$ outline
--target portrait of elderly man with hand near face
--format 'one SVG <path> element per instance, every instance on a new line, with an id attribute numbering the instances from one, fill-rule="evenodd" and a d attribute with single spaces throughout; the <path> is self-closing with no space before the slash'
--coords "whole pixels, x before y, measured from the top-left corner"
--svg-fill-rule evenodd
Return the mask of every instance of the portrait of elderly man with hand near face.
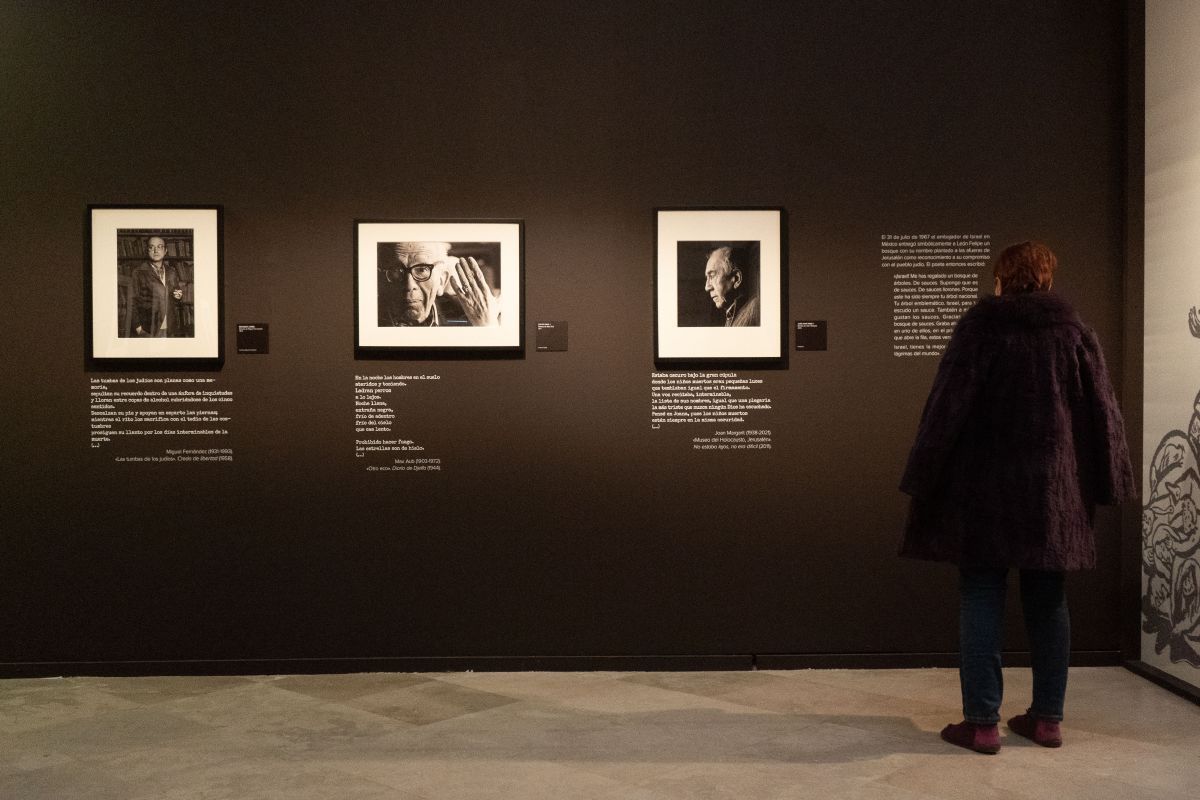
<path id="1" fill-rule="evenodd" d="M 500 319 L 500 297 L 498 287 L 487 276 L 497 266 L 481 262 L 472 256 L 462 257 L 450 254 L 458 245 L 447 242 L 381 242 L 378 246 L 378 323 L 380 327 L 497 326 Z"/>

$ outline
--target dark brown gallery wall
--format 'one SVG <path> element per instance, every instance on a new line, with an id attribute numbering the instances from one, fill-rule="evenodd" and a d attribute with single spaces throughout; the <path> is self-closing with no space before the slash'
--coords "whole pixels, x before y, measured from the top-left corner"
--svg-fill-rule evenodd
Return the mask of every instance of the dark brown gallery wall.
<path id="1" fill-rule="evenodd" d="M 1123 5 L 991 1 L 962 3 L 708 2 L 330 4 L 271 13 L 237 4 L 8 4 L 0 13 L 0 199 L 3 464 L 0 524 L 0 664 L 7 673 L 127 664 L 127 670 L 262 668 L 442 657 L 735 656 L 796 655 L 884 664 L 935 658 L 956 649 L 955 571 L 894 556 L 907 505 L 896 487 L 937 360 L 892 356 L 892 274 L 879 263 L 881 234 L 985 233 L 996 247 L 1033 236 L 1051 243 L 1064 265 L 1055 285 L 1097 329 L 1116 377 L 1121 379 Z M 125 464 L 89 447 L 89 372 L 84 365 L 83 217 L 87 203 L 216 203 L 224 207 L 226 365 L 205 375 L 233 394 L 229 464 Z M 785 370 L 744 370 L 774 402 L 756 424 L 773 431 L 771 451 L 695 452 L 687 430 L 651 430 L 653 208 L 668 206 L 782 206 L 787 210 L 788 320 L 827 320 L 828 351 L 791 354 Z M 527 353 L 523 360 L 371 361 L 354 359 L 352 240 L 354 219 L 524 219 Z M 403 421 L 444 462 L 441 473 L 369 474 L 354 459 L 354 375 L 439 374 L 438 383 L 404 396 Z M 1119 513 L 1106 509 L 1098 519 L 1100 567 L 1071 581 L 1076 651 L 1115 655 L 1119 648 Z M 531 334 L 538 320 L 569 321 L 568 352 L 534 353 Z M 237 355 L 232 330 L 251 321 L 270 323 L 270 355 Z M 1025 649 L 1015 611 L 1006 647 Z"/>

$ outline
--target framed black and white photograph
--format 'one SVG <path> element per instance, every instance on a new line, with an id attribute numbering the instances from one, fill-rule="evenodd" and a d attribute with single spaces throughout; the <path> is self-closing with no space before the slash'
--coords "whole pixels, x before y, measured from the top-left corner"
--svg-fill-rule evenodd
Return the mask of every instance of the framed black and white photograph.
<path id="1" fill-rule="evenodd" d="M 462 356 L 517 355 L 523 353 L 523 222 L 514 220 L 492 221 L 361 221 L 355 221 L 355 352 L 397 357 L 445 354 Z"/>
<path id="2" fill-rule="evenodd" d="M 739 209 L 656 209 L 655 330 L 655 362 L 713 362 L 768 366 L 780 363 L 785 354 L 786 261 L 784 247 L 784 211 L 780 208 L 747 208 Z"/>
<path id="3" fill-rule="evenodd" d="M 95 364 L 122 363 L 159 367 L 217 365 L 223 358 L 221 208 L 217 206 L 116 206 L 90 205 L 87 211 L 87 263 L 86 267 L 88 359 Z"/>

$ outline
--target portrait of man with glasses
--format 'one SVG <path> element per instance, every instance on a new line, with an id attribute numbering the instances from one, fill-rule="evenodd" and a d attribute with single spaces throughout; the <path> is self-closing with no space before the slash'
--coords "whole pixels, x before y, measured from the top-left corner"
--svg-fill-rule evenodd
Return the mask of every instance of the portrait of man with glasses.
<path id="1" fill-rule="evenodd" d="M 498 284 L 498 248 L 487 243 L 413 242 L 379 242 L 378 247 L 378 323 L 379 327 L 422 326 L 431 327 L 457 325 L 494 326 L 500 323 L 500 297 Z M 494 249 L 496 254 L 492 259 L 487 256 Z"/>

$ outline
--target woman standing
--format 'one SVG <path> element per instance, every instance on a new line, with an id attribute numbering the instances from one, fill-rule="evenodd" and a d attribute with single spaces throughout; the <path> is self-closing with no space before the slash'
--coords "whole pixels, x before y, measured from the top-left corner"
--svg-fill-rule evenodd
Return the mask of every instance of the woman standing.
<path id="1" fill-rule="evenodd" d="M 1118 503 L 1135 495 L 1123 424 L 1097 338 L 1065 301 L 1050 291 L 1058 261 L 1048 247 L 1035 241 L 1005 248 L 994 265 L 995 296 L 982 299 L 959 320 L 940 364 L 900 488 L 913 497 L 900 555 L 954 563 L 960 567 L 960 671 L 964 720 L 940 732 L 945 741 L 985 754 L 1000 751 L 999 723 L 1002 695 L 1001 640 L 1008 569 L 1020 570 L 1020 593 L 1032 659 L 1033 697 L 1027 712 L 1008 720 L 1009 729 L 1046 747 L 1059 747 L 1071 640 L 1063 573 L 1095 566 L 1094 505 Z"/>

